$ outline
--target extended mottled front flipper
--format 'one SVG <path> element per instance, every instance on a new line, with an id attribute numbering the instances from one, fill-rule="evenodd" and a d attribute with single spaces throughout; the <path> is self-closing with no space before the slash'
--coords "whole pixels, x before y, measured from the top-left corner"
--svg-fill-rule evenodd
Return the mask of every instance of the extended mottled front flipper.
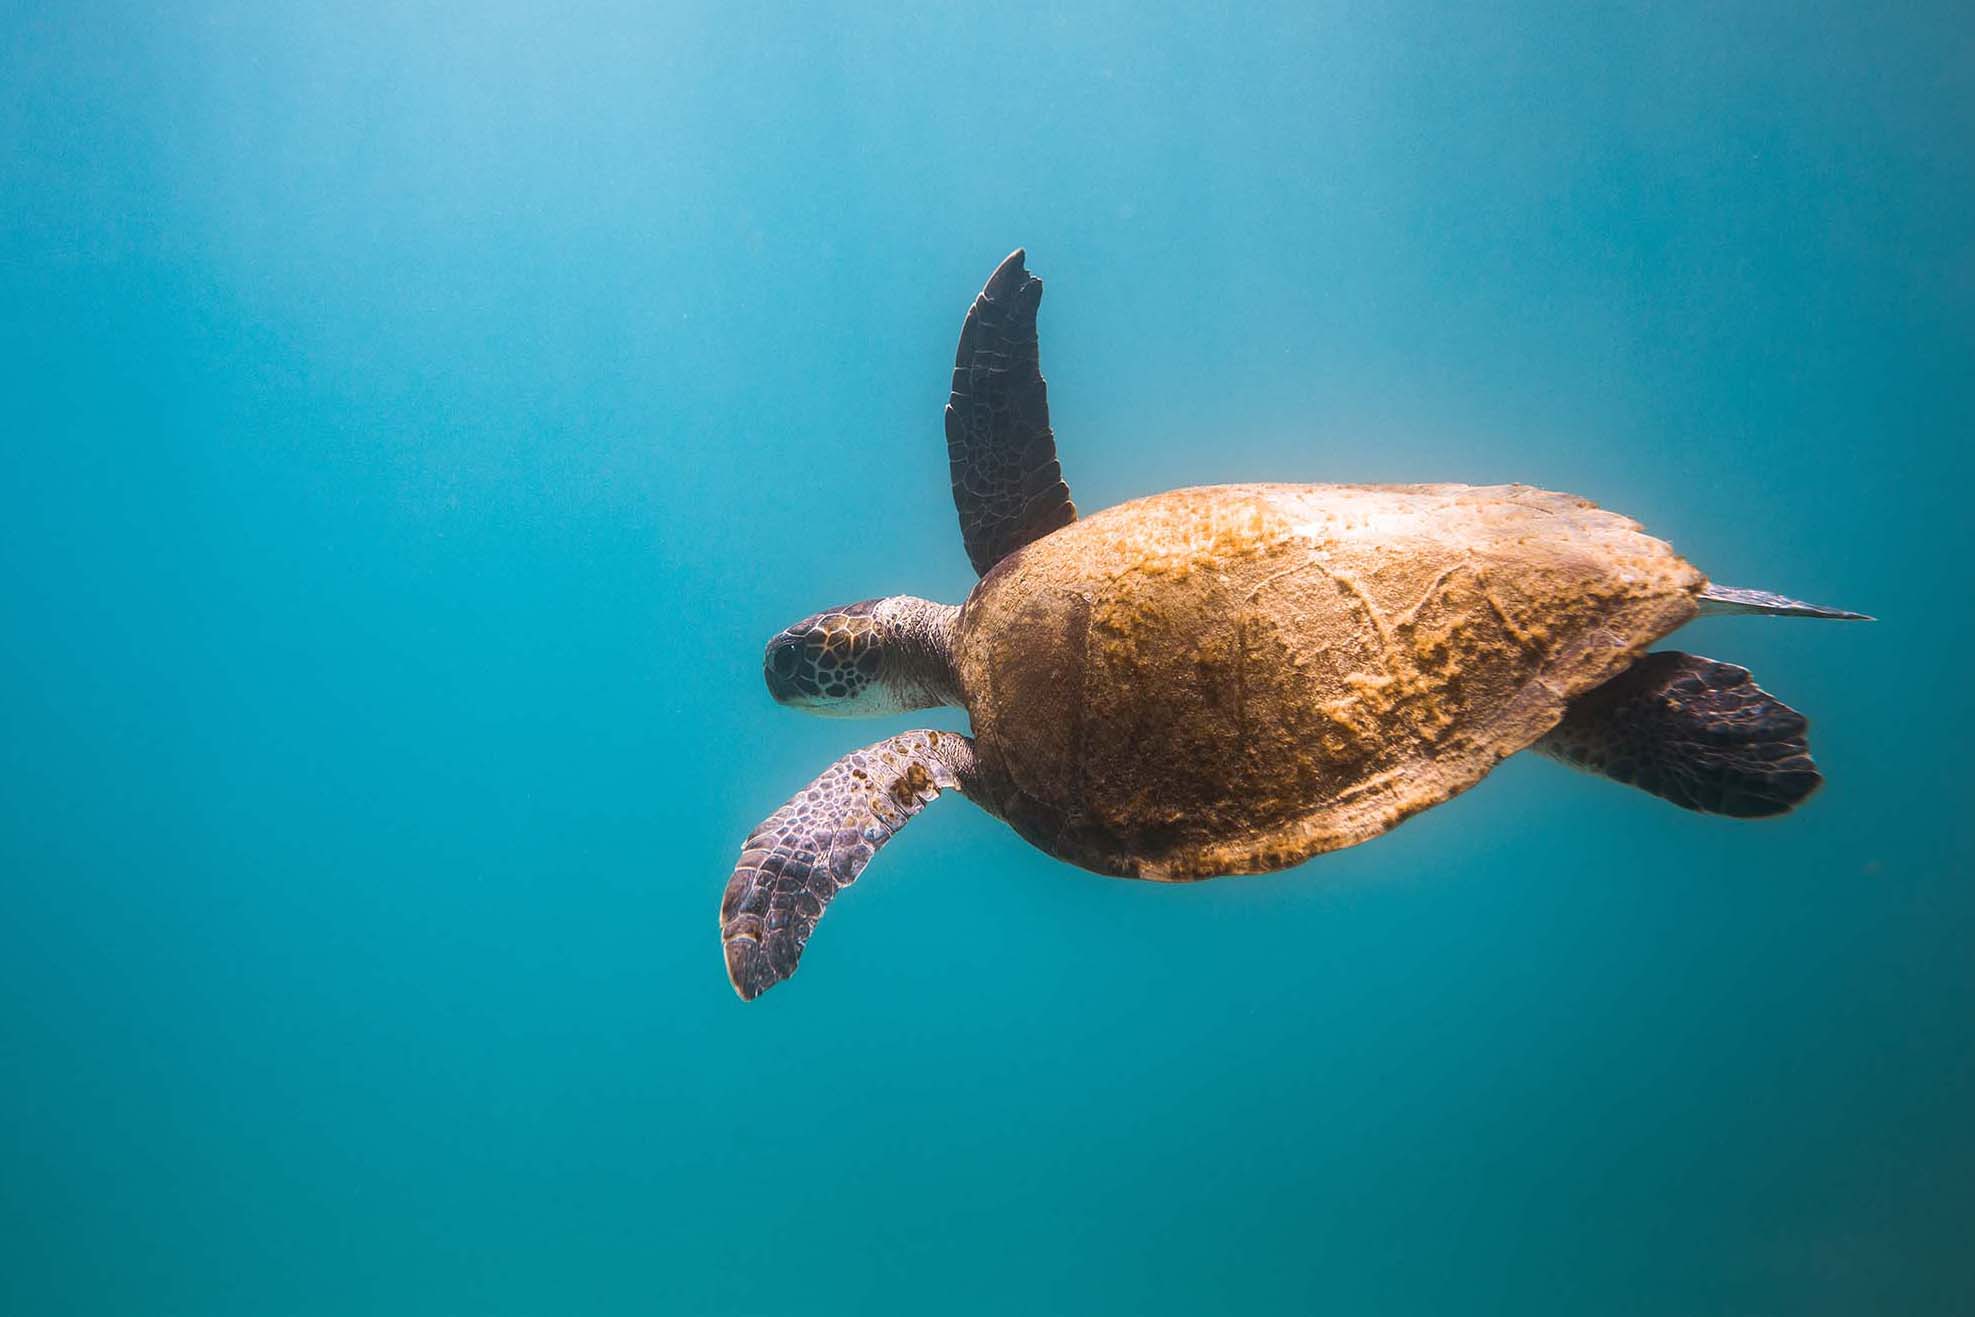
<path id="1" fill-rule="evenodd" d="M 969 559 L 981 576 L 1008 553 L 1073 521 L 1077 515 L 1061 473 L 1048 416 L 1046 386 L 1040 371 L 1036 319 L 1043 283 L 1024 268 L 1025 253 L 1018 248 L 997 268 L 969 310 L 958 345 L 951 397 L 944 416 L 953 494 Z"/>
<path id="2" fill-rule="evenodd" d="M 855 880 L 877 849 L 942 790 L 961 789 L 974 771 L 970 740 L 956 733 L 922 729 L 891 737 L 841 758 L 759 826 L 745 843 L 721 906 L 721 932 L 730 981 L 745 1001 L 793 974 L 807 940 L 831 899 Z"/>
<path id="3" fill-rule="evenodd" d="M 1789 812 L 1823 781 L 1808 752 L 1805 718 L 1754 684 L 1747 669 L 1676 651 L 1650 653 L 1620 675 L 1571 702 L 1562 722 L 1533 748 L 1563 762 L 1649 791 L 1685 808 L 1738 817 L 1763 817 Z"/>

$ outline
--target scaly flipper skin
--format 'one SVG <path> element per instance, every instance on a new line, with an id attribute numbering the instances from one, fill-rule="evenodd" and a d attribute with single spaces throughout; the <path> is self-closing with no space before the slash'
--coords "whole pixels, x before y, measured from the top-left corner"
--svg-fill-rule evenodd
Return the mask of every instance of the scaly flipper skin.
<path id="1" fill-rule="evenodd" d="M 809 936 L 834 895 L 852 883 L 878 849 L 942 790 L 960 789 L 973 774 L 974 757 L 970 740 L 956 733 L 921 729 L 891 737 L 841 758 L 760 825 L 745 843 L 721 904 L 721 931 L 730 981 L 743 1000 L 749 1000 L 794 973 Z"/>
<path id="2" fill-rule="evenodd" d="M 1018 248 L 996 269 L 968 312 L 958 346 L 951 397 L 944 416 L 953 493 L 968 556 L 981 576 L 1010 552 L 1075 520 L 1076 512 L 1060 470 L 1048 415 L 1046 387 L 1040 371 L 1036 319 L 1043 283 L 1024 269 L 1025 253 Z"/>
<path id="3" fill-rule="evenodd" d="M 1563 762 L 1643 789 L 1686 808 L 1745 819 L 1788 813 L 1823 782 L 1808 752 L 1805 718 L 1754 684 L 1747 669 L 1676 651 L 1651 653 L 1620 675 L 1572 702 L 1562 722 L 1533 748 Z"/>

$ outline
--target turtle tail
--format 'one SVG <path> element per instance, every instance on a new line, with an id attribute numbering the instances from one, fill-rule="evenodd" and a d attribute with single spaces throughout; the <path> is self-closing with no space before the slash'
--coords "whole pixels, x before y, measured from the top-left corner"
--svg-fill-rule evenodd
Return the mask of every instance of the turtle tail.
<path id="1" fill-rule="evenodd" d="M 1711 583 L 1700 595 L 1701 616 L 1743 614 L 1754 614 L 1854 621 L 1870 621 L 1875 619 L 1865 614 L 1815 605 L 1792 599 L 1771 592 L 1722 586 Z"/>

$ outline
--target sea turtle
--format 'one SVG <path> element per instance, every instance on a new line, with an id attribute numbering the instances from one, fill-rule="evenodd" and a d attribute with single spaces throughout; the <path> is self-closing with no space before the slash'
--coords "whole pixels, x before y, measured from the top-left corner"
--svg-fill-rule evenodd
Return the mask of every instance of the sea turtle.
<path id="1" fill-rule="evenodd" d="M 1787 812 L 1819 785 L 1800 715 L 1755 685 L 1742 667 L 1646 646 L 1703 612 L 1860 619 L 1765 592 L 1718 587 L 1636 523 L 1576 497 L 1525 486 L 1248 484 L 1178 489 L 1078 519 L 1060 472 L 1037 355 L 1036 319 L 1042 288 L 1017 250 L 990 277 L 964 320 L 945 420 L 953 491 L 966 550 L 982 579 L 959 608 L 905 595 L 862 601 L 806 617 L 767 643 L 763 674 L 776 701 L 816 713 L 855 716 L 957 704 L 969 712 L 973 736 L 927 729 L 893 735 L 839 759 L 750 835 L 725 891 L 720 920 L 728 975 L 743 1000 L 790 976 L 824 908 L 903 824 L 944 790 L 959 790 L 1047 853 L 1103 874 L 1173 881 L 1274 870 L 1365 840 L 1475 784 L 1503 757 L 1526 747 L 1701 811 L 1749 818 Z"/>

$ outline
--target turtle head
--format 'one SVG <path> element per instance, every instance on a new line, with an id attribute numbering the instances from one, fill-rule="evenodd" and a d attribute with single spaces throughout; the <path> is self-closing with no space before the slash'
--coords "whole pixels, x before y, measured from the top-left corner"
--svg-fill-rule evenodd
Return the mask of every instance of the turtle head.
<path id="1" fill-rule="evenodd" d="M 907 595 L 862 601 L 813 614 L 772 637 L 764 651 L 763 672 L 770 693 L 778 703 L 826 716 L 873 716 L 958 702 L 951 662 L 952 629 L 959 610 Z"/>

